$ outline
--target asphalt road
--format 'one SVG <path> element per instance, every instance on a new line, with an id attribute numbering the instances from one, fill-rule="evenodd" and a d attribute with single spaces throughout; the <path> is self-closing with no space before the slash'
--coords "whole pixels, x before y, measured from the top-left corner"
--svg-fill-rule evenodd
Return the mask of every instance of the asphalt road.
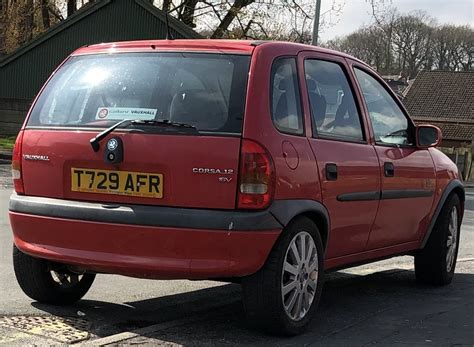
<path id="1" fill-rule="evenodd" d="M 385 345 L 414 344 L 441 345 L 474 345 L 474 192 L 468 194 L 467 210 L 462 229 L 461 245 L 455 279 L 452 285 L 440 288 L 419 286 L 415 283 L 412 257 L 402 257 L 329 274 L 325 287 L 319 313 L 306 334 L 292 339 L 266 336 L 247 326 L 243 317 L 239 286 L 211 281 L 149 281 L 109 275 L 100 275 L 83 301 L 73 306 L 60 308 L 33 302 L 22 293 L 15 280 L 11 263 L 12 238 L 7 216 L 8 198 L 12 190 L 8 179 L 2 179 L 2 170 L 10 170 L 0 165 L 0 344 L 9 346 L 13 344 L 44 344 L 77 341 L 94 341 L 98 344 L 203 345 L 300 345 L 313 344 L 336 345 L 363 345 L 377 343 Z"/>

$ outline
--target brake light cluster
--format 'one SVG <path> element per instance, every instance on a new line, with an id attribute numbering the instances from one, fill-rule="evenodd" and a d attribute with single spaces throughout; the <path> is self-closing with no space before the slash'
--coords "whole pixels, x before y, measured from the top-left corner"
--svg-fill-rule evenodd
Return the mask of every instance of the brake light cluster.
<path id="1" fill-rule="evenodd" d="M 14 185 L 14 188 L 17 194 L 24 194 L 24 189 L 21 168 L 22 146 L 23 135 L 23 131 L 20 131 L 16 139 L 12 157 L 12 177 Z"/>
<path id="2" fill-rule="evenodd" d="M 242 142 L 239 175 L 238 198 L 237 207 L 241 209 L 262 209 L 268 207 L 273 197 L 275 181 L 275 171 L 273 162 L 269 153 L 259 144 L 253 141 L 244 139 Z"/>

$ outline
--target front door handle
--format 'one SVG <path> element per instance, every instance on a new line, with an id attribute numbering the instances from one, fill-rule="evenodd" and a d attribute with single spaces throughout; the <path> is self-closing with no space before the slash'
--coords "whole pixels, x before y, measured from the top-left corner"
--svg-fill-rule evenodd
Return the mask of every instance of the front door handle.
<path id="1" fill-rule="evenodd" d="M 393 163 L 389 162 L 385 162 L 384 165 L 384 173 L 385 177 L 394 177 L 395 173 L 394 167 Z"/>
<path id="2" fill-rule="evenodd" d="M 329 181 L 333 181 L 337 180 L 338 176 L 337 165 L 333 163 L 329 163 L 327 164 L 326 165 L 326 179 Z"/>

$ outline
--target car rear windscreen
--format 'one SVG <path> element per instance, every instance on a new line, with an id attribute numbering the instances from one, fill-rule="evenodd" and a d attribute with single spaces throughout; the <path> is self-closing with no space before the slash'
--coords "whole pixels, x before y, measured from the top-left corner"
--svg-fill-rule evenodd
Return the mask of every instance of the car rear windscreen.
<path id="1" fill-rule="evenodd" d="M 126 53 L 78 56 L 72 57 L 56 72 L 40 96 L 33 109 L 27 127 L 43 127 L 106 128 L 123 119 L 142 120 L 165 120 L 192 125 L 201 132 L 240 133 L 242 129 L 250 56 L 212 53 Z"/>

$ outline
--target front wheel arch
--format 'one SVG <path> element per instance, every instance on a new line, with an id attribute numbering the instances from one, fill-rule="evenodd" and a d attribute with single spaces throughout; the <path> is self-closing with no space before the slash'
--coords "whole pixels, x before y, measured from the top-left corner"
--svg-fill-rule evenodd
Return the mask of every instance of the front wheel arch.
<path id="1" fill-rule="evenodd" d="M 456 194 L 459 196 L 461 204 L 461 218 L 460 222 L 462 222 L 462 217 L 464 212 L 464 208 L 465 194 L 464 186 L 460 180 L 454 179 L 446 186 L 443 192 L 433 215 L 422 242 L 420 249 L 424 249 L 432 233 L 439 216 L 446 202 L 451 195 L 452 194 Z"/>

